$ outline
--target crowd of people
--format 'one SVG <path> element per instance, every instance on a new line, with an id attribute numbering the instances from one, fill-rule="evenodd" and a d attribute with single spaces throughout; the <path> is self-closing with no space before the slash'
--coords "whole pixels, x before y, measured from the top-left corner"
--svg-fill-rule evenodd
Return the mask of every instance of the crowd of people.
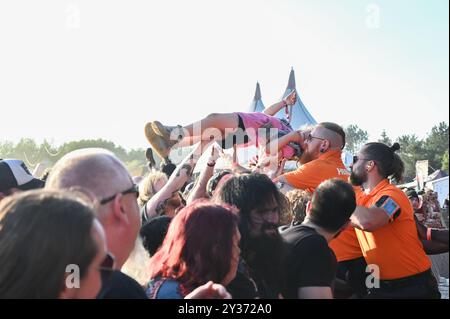
<path id="1" fill-rule="evenodd" d="M 440 298 L 437 282 L 431 271 L 431 262 L 427 255 L 448 252 L 448 229 L 430 229 L 420 218 L 417 192 L 411 189 L 403 191 L 394 184 L 401 181 L 404 169 L 403 162 L 396 153 L 400 144 L 366 143 L 355 155 L 349 171 L 340 159 L 346 142 L 345 132 L 338 124 L 326 122 L 301 130 L 291 129 L 289 122 L 272 116 L 282 108 L 296 103 L 295 91 L 262 113 L 213 114 L 192 125 L 168 127 L 157 121 L 145 125 L 145 134 L 152 147 L 145 152 L 150 164 L 147 175 L 141 178 L 133 178 L 119 159 L 111 152 L 101 149 L 82 149 L 67 154 L 53 166 L 45 180 L 35 178 L 21 160 L 3 159 L 0 165 L 0 298 L 109 298 L 158 299 L 203 298 L 265 299 L 398 298 Z M 261 151 L 253 162 L 246 166 L 239 164 L 235 154 L 229 169 L 216 169 L 217 160 L 224 155 L 223 148 L 233 148 L 255 144 Z M 148 258 L 132 265 L 145 273 L 147 278 L 133 278 L 123 271 L 133 252 L 139 246 Z M 176 166 L 170 160 L 170 152 L 175 146 L 196 144 L 190 154 Z M 199 167 L 200 174 L 192 174 L 200 157 L 205 151 L 208 157 L 205 167 Z M 286 160 L 298 160 L 298 168 L 292 171 L 285 170 Z M 153 151 L 163 159 L 161 167 L 156 167 Z"/>

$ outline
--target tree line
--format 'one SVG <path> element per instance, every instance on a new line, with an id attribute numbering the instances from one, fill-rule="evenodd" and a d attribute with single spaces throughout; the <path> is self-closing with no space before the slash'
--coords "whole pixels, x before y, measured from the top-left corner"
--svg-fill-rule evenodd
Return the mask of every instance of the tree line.
<path id="1" fill-rule="evenodd" d="M 147 170 L 147 161 L 145 157 L 145 150 L 140 148 L 128 150 L 110 141 L 99 139 L 94 139 L 74 141 L 67 142 L 59 146 L 55 146 L 46 140 L 39 144 L 31 138 L 22 138 L 17 144 L 9 141 L 0 141 L 0 158 L 15 158 L 22 159 L 31 169 L 39 163 L 43 163 L 45 167 L 50 167 L 65 154 L 77 149 L 95 147 L 103 148 L 111 151 L 123 161 L 132 175 L 139 175 L 144 174 Z M 403 135 L 394 140 L 391 139 L 384 129 L 378 141 L 390 145 L 394 142 L 398 142 L 401 146 L 399 154 L 405 164 L 405 182 L 411 182 L 415 176 L 415 163 L 419 160 L 429 160 L 431 172 L 438 169 L 442 169 L 448 173 L 449 151 L 449 127 L 447 123 L 441 122 L 433 127 L 424 139 L 420 139 L 414 134 Z M 352 154 L 356 154 L 360 147 L 369 141 L 368 133 L 355 124 L 345 127 L 346 137 L 346 145 L 345 150 Z M 159 158 L 155 154 L 155 159 L 159 164 Z"/>
<path id="2" fill-rule="evenodd" d="M 31 170 L 40 163 L 45 167 L 50 168 L 62 157 L 66 154 L 78 149 L 85 148 L 104 148 L 114 153 L 126 166 L 132 175 L 141 175 L 147 171 L 147 162 L 144 149 L 132 149 L 128 150 L 110 141 L 99 139 L 91 139 L 67 142 L 59 146 L 54 146 L 46 140 L 39 144 L 31 138 L 22 138 L 19 142 L 15 143 L 8 141 L 0 141 L 0 158 L 15 158 L 23 160 Z M 157 155 L 154 160 L 158 161 Z"/>
<path id="3" fill-rule="evenodd" d="M 395 141 L 399 143 L 401 148 L 398 153 L 402 159 L 405 165 L 405 182 L 411 182 L 415 176 L 415 165 L 418 160 L 428 160 L 429 164 L 430 174 L 434 171 L 439 169 L 444 170 L 448 175 L 449 169 L 449 127 L 446 122 L 442 122 L 430 128 L 431 130 L 424 139 L 420 139 L 414 134 L 407 134 L 399 136 L 397 139 L 393 140 L 388 136 L 384 129 L 378 141 L 391 146 Z M 352 154 L 356 154 L 360 147 L 369 141 L 367 132 L 356 125 L 350 125 L 345 128 L 347 142 L 345 150 Z"/>

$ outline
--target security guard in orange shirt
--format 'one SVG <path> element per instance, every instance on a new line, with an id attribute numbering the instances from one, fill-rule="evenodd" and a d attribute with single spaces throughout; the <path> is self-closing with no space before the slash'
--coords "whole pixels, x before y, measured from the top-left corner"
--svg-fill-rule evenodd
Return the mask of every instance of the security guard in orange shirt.
<path id="1" fill-rule="evenodd" d="M 374 271 L 373 276 L 374 281 L 369 290 L 369 297 L 376 298 L 440 298 L 437 282 L 431 272 L 431 263 L 424 251 L 419 239 L 414 219 L 413 209 L 406 195 L 387 179 L 392 176 L 396 181 L 401 181 L 405 166 L 399 156 L 395 153 L 400 147 L 397 142 L 391 147 L 381 143 L 369 143 L 364 145 L 358 154 L 354 158 L 350 180 L 354 186 L 362 186 L 364 193 L 356 199 L 358 206 L 351 218 L 362 251 L 368 265 L 373 267 Z"/>

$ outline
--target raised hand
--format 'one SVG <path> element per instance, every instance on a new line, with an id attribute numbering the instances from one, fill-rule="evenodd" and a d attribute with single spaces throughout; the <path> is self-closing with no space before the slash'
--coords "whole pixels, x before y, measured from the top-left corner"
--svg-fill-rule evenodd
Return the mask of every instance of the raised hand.
<path id="1" fill-rule="evenodd" d="M 290 94 L 286 96 L 283 100 L 287 105 L 294 105 L 296 103 L 297 95 L 295 90 L 293 90 Z"/>

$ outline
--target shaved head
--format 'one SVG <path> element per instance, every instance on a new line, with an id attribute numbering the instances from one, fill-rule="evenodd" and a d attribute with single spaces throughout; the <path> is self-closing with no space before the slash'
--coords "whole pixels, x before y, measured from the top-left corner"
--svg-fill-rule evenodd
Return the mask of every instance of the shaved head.
<path id="1" fill-rule="evenodd" d="M 98 199 L 105 198 L 123 190 L 131 185 L 132 181 L 131 177 L 127 170 L 120 160 L 112 153 L 104 149 L 92 148 L 74 151 L 67 154 L 58 161 L 52 169 L 45 186 L 46 188 L 53 189 L 81 188 L 87 190 Z"/>
<path id="2" fill-rule="evenodd" d="M 337 148 L 342 149 L 345 145 L 345 133 L 341 126 L 338 125 L 334 123 L 328 122 L 322 122 L 324 123 L 319 123 L 316 128 L 316 131 L 322 138 L 327 139 L 330 143 L 330 148 Z"/>

